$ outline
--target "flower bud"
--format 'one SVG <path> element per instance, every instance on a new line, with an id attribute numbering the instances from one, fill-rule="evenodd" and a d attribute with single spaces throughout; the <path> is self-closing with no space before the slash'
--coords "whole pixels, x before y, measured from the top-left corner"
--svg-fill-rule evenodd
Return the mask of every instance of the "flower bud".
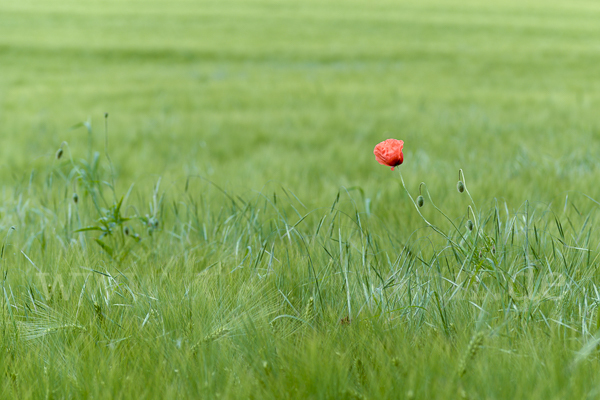
<path id="1" fill-rule="evenodd" d="M 128 236 L 130 232 L 129 233 L 129 228 L 126 226 L 125 225 L 123 232 L 126 236 Z"/>
<path id="2" fill-rule="evenodd" d="M 424 204 L 424 199 L 422 195 L 419 195 L 417 198 L 417 203 L 418 207 L 422 207 Z"/>
<path id="3" fill-rule="evenodd" d="M 63 153 L 63 149 L 61 148 L 59 148 L 56 153 L 56 159 L 60 159 L 62 157 Z"/>
<path id="4" fill-rule="evenodd" d="M 78 197 L 77 193 L 74 193 L 72 199 L 73 197 L 73 201 L 76 205 L 78 202 Z"/>
<path id="5" fill-rule="evenodd" d="M 459 180 L 457 184 L 457 189 L 459 193 L 463 193 L 465 189 L 464 183 L 463 182 Z"/>
<path id="6" fill-rule="evenodd" d="M 469 219 L 467 222 L 467 227 L 469 231 L 472 231 L 474 226 L 473 221 Z"/>

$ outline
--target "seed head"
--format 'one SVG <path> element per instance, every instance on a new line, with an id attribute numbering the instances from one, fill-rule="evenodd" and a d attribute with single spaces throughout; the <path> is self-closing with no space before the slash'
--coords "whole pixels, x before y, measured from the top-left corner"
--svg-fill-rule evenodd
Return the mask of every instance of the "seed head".
<path id="1" fill-rule="evenodd" d="M 422 207 L 424 204 L 424 199 L 422 195 L 419 195 L 417 198 L 417 203 L 418 207 Z"/>
<path id="2" fill-rule="evenodd" d="M 102 308 L 99 302 L 94 301 L 93 307 L 96 315 L 96 318 L 101 322 L 103 322 L 104 316 L 102 312 Z"/>
<path id="3" fill-rule="evenodd" d="M 459 180 L 457 184 L 457 189 L 459 193 L 463 193 L 465 189 L 464 182 Z"/>
<path id="4" fill-rule="evenodd" d="M 473 221 L 469 219 L 467 222 L 467 227 L 469 231 L 472 231 L 474 227 Z"/>
<path id="5" fill-rule="evenodd" d="M 467 371 L 468 364 L 476 355 L 483 343 L 484 338 L 484 334 L 482 332 L 478 332 L 478 333 L 474 335 L 468 345 L 467 349 L 460 362 L 458 372 L 459 377 L 464 376 Z"/>
<path id="6" fill-rule="evenodd" d="M 310 297 L 305 309 L 304 313 L 303 318 L 306 322 L 310 322 L 313 318 L 314 316 L 313 312 L 314 304 L 314 298 Z"/>

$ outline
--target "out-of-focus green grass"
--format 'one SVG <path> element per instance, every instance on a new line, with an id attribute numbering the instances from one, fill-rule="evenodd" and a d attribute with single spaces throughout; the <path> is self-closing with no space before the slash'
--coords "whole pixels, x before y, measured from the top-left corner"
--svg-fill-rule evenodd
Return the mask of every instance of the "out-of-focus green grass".
<path id="1" fill-rule="evenodd" d="M 0 398 L 453 398 L 595 398 L 598 392 L 598 241 L 598 209 L 599 190 L 600 23 L 600 5 L 592 1 L 256 1 L 0 1 L 0 375 Z M 391 136 L 405 141 L 405 163 L 399 169 L 414 198 L 422 181 L 425 206 L 417 211 L 400 185 L 399 177 L 374 161 L 373 145 Z M 463 168 L 470 195 L 457 193 L 458 168 Z M 108 112 L 108 158 L 105 152 L 104 113 Z M 89 118 L 93 132 L 71 127 Z M 91 168 L 90 136 L 99 167 Z M 426 189 L 450 220 L 434 209 Z M 466 219 L 474 220 L 474 232 L 467 230 Z M 54 156 L 64 141 L 62 159 Z"/>
<path id="2" fill-rule="evenodd" d="M 1 177 L 28 170 L 33 161 L 52 154 L 64 139 L 75 147 L 85 133 L 68 128 L 90 117 L 102 139 L 102 113 L 110 112 L 110 150 L 123 180 L 129 181 L 156 174 L 179 180 L 189 174 L 200 174 L 242 192 L 259 189 L 272 180 L 291 189 L 307 201 L 329 200 L 341 186 L 361 186 L 371 194 L 387 194 L 385 171 L 373 161 L 372 146 L 385 138 L 394 137 L 406 140 L 405 178 L 413 184 L 426 180 L 441 195 L 447 191 L 442 182 L 453 181 L 459 167 L 464 169 L 473 189 L 487 198 L 500 197 L 519 204 L 526 199 L 549 201 L 571 189 L 599 195 L 596 186 L 599 125 L 595 116 L 600 100 L 600 54 L 598 47 L 600 6 L 591 1 L 446 2 L 442 1 L 312 2 L 243 1 L 157 2 L 114 1 L 46 2 L 1 2 L 0 7 L 0 124 L 3 134 Z"/>

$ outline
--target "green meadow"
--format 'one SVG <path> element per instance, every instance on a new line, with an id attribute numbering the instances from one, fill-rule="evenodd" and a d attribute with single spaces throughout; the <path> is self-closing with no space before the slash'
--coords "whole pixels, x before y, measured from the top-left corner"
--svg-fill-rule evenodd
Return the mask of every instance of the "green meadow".
<path id="1" fill-rule="evenodd" d="M 302 0 L 144 1 L 134 0 L 0 1 L 0 398 L 43 399 L 219 398 L 224 399 L 592 399 L 600 397 L 600 119 L 600 4 L 591 0 L 447 0 Z M 404 139 L 404 163 L 394 171 L 375 162 L 373 146 L 388 138 Z"/>

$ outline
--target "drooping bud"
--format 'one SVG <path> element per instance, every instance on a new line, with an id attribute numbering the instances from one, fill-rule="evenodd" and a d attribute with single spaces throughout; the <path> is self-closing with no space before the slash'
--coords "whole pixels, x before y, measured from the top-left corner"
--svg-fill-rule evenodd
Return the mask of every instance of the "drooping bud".
<path id="1" fill-rule="evenodd" d="M 130 232 L 129 233 L 129 228 L 126 226 L 125 225 L 123 232 L 126 236 L 128 236 Z"/>
<path id="2" fill-rule="evenodd" d="M 424 204 L 424 199 L 422 195 L 419 195 L 417 198 L 417 203 L 418 207 L 422 207 Z"/>
<path id="3" fill-rule="evenodd" d="M 469 231 L 472 231 L 474 226 L 473 221 L 469 219 L 467 222 L 467 227 Z"/>
<path id="4" fill-rule="evenodd" d="M 464 182 L 459 180 L 457 184 L 457 189 L 459 193 L 463 193 L 465 189 Z"/>
<path id="5" fill-rule="evenodd" d="M 77 193 L 74 193 L 72 199 L 73 197 L 73 201 L 76 205 L 78 202 L 78 197 Z"/>
<path id="6" fill-rule="evenodd" d="M 58 149 L 56 153 L 56 159 L 60 159 L 62 157 L 63 153 L 63 151 L 62 147 Z"/>

